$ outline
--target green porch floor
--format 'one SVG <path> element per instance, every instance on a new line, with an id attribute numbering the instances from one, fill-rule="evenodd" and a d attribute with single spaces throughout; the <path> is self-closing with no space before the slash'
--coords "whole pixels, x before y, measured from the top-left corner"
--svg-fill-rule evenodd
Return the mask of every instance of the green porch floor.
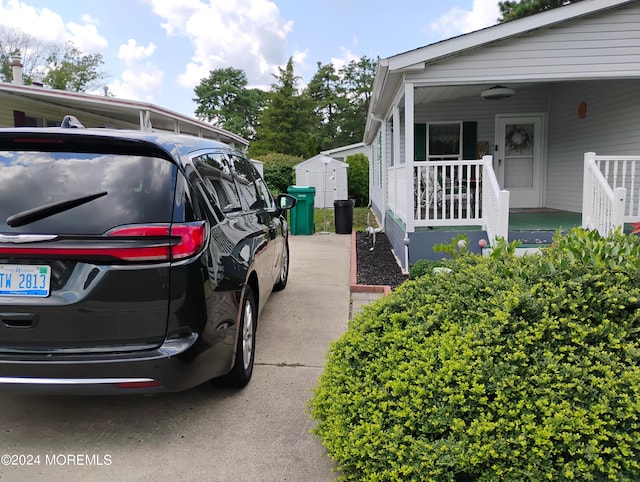
<path id="1" fill-rule="evenodd" d="M 582 213 L 571 212 L 547 209 L 541 210 L 518 210 L 510 210 L 509 221 L 509 231 L 554 231 L 560 229 L 565 230 L 581 226 L 582 220 Z"/>

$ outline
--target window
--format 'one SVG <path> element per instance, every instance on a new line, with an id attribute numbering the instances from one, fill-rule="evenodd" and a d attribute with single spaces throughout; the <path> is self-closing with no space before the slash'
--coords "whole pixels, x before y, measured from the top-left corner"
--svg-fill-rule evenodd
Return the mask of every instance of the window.
<path id="1" fill-rule="evenodd" d="M 393 167 L 395 163 L 394 154 L 394 133 L 393 135 L 394 128 L 393 123 L 393 119 L 391 119 L 388 123 L 388 128 L 387 137 L 389 140 L 390 145 L 389 160 L 389 164 L 388 162 L 389 167 Z"/>
<path id="2" fill-rule="evenodd" d="M 377 139 L 378 159 L 378 167 L 379 171 L 378 180 L 378 187 L 382 188 L 383 168 L 383 145 L 382 132 L 379 130 Z"/>
<path id="3" fill-rule="evenodd" d="M 62 121 L 57 121 L 52 119 L 48 119 L 43 117 L 26 115 L 25 118 L 25 122 L 24 127 L 59 127 Z"/>
<path id="4" fill-rule="evenodd" d="M 257 189 L 254 180 L 254 176 L 251 167 L 252 167 L 247 160 L 241 157 L 231 154 L 229 158 L 234 170 L 234 177 L 236 181 L 241 198 L 243 198 L 246 204 L 249 209 L 257 209 L 265 207 L 264 203 L 258 195 Z"/>
<path id="5" fill-rule="evenodd" d="M 260 198 L 263 200 L 265 208 L 270 209 L 275 209 L 275 203 L 264 181 L 260 178 L 256 178 L 256 185 Z"/>
<path id="6" fill-rule="evenodd" d="M 225 213 L 242 209 L 237 189 L 232 177 L 230 169 L 222 153 L 210 153 L 198 157 L 194 159 L 194 163 L 203 179 L 209 195 L 210 201 L 215 204 Z"/>
<path id="7" fill-rule="evenodd" d="M 1 151 L 0 162 L 0 232 L 29 233 L 101 234 L 118 225 L 141 223 L 164 223 L 170 220 L 173 207 L 177 167 L 164 159 L 147 156 L 113 152 L 119 150 L 106 142 L 95 141 L 92 147 L 96 152 Z M 16 228 L 7 228 L 6 221 L 9 216 L 34 208 L 102 192 L 107 194 L 71 209 L 32 222 Z M 49 147 L 49 143 L 42 143 L 43 149 Z"/>
<path id="8" fill-rule="evenodd" d="M 459 122 L 455 123 L 434 123 L 428 124 L 427 155 L 427 160 L 461 160 L 462 144 L 462 123 Z"/>

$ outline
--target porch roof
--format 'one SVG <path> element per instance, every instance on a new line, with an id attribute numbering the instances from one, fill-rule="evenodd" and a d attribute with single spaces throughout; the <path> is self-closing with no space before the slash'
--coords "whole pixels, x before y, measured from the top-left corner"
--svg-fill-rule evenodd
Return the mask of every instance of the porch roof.
<path id="1" fill-rule="evenodd" d="M 364 143 L 370 144 L 376 131 L 375 126 L 389 111 L 398 94 L 403 82 L 408 78 L 417 79 L 429 66 L 445 59 L 453 57 L 528 33 L 546 29 L 559 24 L 637 2 L 639 0 L 584 0 L 573 4 L 479 30 L 382 59 L 378 63 L 364 135 Z M 438 87 L 428 94 L 429 98 L 422 99 L 416 98 L 416 101 L 435 101 L 464 95 L 463 91 L 474 92 L 480 87 L 494 82 L 486 77 L 474 79 L 466 75 L 462 86 L 440 80 L 431 85 Z M 546 75 L 550 81 L 554 76 L 555 72 L 544 72 L 534 80 L 539 83 Z M 527 79 L 519 79 L 518 83 L 521 87 L 526 85 Z M 421 77 L 422 85 L 429 85 L 428 78 Z"/>

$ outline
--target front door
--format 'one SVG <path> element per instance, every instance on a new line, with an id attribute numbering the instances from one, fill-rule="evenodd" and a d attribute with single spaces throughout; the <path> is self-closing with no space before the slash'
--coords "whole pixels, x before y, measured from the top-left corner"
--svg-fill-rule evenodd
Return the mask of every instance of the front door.
<path id="1" fill-rule="evenodd" d="M 510 207 L 517 208 L 529 208 L 542 207 L 542 173 L 543 133 L 543 115 L 533 115 L 529 116 L 496 116 L 496 146 L 495 155 L 498 180 L 501 188 L 510 191 Z"/>

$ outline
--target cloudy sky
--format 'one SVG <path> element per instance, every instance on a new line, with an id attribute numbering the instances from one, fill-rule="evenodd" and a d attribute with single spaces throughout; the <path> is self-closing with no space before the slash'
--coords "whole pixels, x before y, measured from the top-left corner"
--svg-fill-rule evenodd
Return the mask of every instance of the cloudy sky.
<path id="1" fill-rule="evenodd" d="M 306 83 L 317 70 L 317 63 L 333 63 L 338 67 L 351 60 L 363 56 L 384 58 L 494 24 L 499 15 L 498 0 L 403 0 L 396 2 L 381 0 L 97 0 L 71 1 L 46 0 L 0 0 L 0 24 L 20 29 L 43 41 L 64 42 L 70 40 L 85 53 L 101 53 L 105 62 L 103 70 L 110 75 L 105 81 L 110 93 L 120 98 L 149 102 L 188 115 L 194 115 L 193 88 L 213 69 L 232 67 L 244 70 L 251 87 L 268 87 L 274 80 L 272 75 L 292 57 L 296 74 Z"/>

